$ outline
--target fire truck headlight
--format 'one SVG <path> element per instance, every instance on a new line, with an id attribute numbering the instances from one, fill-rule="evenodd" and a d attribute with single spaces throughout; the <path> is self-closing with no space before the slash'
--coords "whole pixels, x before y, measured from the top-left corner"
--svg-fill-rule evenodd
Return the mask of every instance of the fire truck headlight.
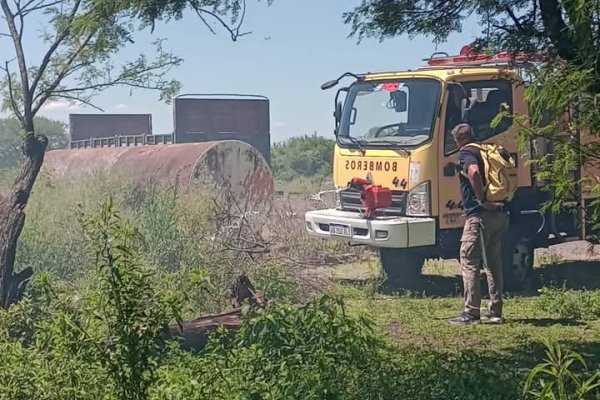
<path id="1" fill-rule="evenodd" d="M 407 197 L 406 210 L 406 216 L 431 216 L 431 197 L 430 182 L 424 182 L 413 189 L 409 193 Z"/>

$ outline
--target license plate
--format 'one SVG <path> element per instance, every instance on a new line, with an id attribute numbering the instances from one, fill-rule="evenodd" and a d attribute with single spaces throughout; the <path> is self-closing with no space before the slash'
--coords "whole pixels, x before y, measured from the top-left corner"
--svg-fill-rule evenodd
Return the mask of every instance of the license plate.
<path id="1" fill-rule="evenodd" d="M 335 224 L 330 224 L 329 231 L 331 235 L 342 236 L 347 237 L 351 237 L 351 229 L 349 225 Z"/>

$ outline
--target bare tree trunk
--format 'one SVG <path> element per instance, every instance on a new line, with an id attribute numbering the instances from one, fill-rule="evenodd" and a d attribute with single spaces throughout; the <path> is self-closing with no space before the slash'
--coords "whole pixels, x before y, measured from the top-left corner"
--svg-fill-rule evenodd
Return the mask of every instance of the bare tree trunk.
<path id="1" fill-rule="evenodd" d="M 14 280 L 13 275 L 17 244 L 25 222 L 25 208 L 29 199 L 33 186 L 42 165 L 48 141 L 44 135 L 36 136 L 33 131 L 33 121 L 31 119 L 24 124 L 27 132 L 23 141 L 23 153 L 24 157 L 18 174 L 8 196 L 0 199 L 0 306 L 6 308 L 15 300 L 13 288 L 17 287 L 21 283 Z"/>

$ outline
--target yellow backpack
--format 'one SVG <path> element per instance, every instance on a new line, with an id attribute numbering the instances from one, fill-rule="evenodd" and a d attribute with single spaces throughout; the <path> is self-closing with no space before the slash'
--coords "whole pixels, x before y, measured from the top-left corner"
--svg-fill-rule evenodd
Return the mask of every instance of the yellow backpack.
<path id="1" fill-rule="evenodd" d="M 503 147 L 498 144 L 475 143 L 471 143 L 463 147 L 475 147 L 479 149 L 484 164 L 485 172 L 485 185 L 484 189 L 487 201 L 496 202 L 506 202 L 511 201 L 518 187 L 518 176 L 516 168 L 516 162 L 512 156 Z"/>

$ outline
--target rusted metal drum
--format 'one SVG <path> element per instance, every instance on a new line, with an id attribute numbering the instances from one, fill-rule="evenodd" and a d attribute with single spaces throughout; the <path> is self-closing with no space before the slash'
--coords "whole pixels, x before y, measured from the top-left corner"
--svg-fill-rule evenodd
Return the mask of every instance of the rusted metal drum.
<path id="1" fill-rule="evenodd" d="M 106 172 L 124 174 L 135 184 L 144 186 L 153 183 L 175 183 L 183 190 L 200 188 L 229 190 L 234 194 L 243 198 L 268 199 L 273 195 L 273 179 L 271 170 L 264 158 L 255 148 L 243 142 L 234 140 L 184 144 L 163 144 L 132 147 L 116 147 L 58 150 L 48 151 L 45 157 L 44 168 L 57 178 L 68 179 L 80 179 L 98 172 Z"/>

